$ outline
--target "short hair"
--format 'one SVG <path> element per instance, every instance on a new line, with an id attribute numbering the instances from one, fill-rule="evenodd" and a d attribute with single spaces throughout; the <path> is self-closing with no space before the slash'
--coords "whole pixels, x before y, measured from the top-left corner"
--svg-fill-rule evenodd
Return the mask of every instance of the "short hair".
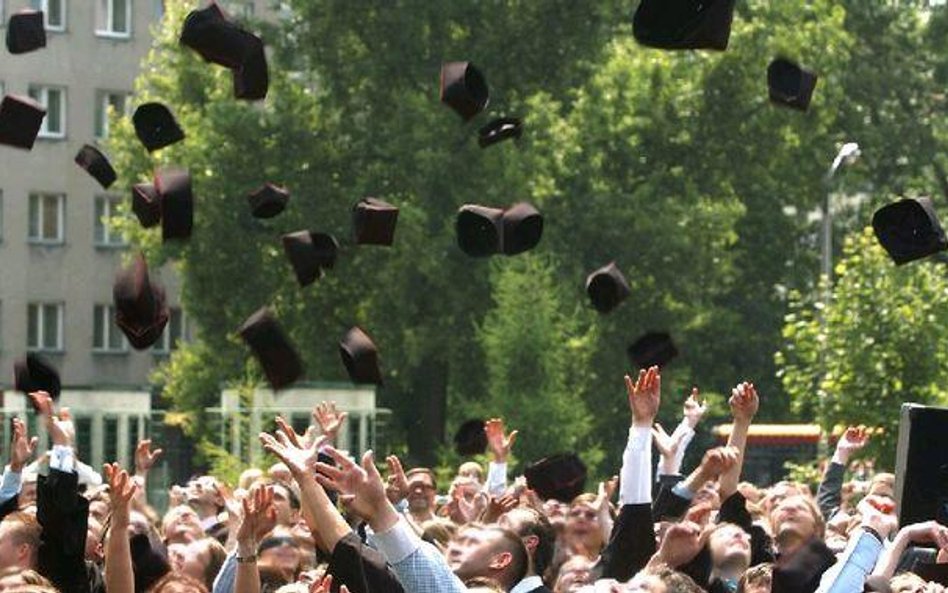
<path id="1" fill-rule="evenodd" d="M 597 499 L 597 496 L 591 493 L 583 493 L 573 498 L 569 505 L 570 508 L 577 505 L 582 504 L 593 506 Z"/>
<path id="2" fill-rule="evenodd" d="M 519 535 L 512 531 L 495 525 L 481 527 L 486 530 L 493 531 L 501 535 L 499 542 L 500 544 L 498 552 L 507 552 L 511 554 L 511 563 L 509 569 L 512 576 L 511 583 L 514 584 L 518 583 L 525 578 L 529 569 L 529 555 L 525 546 Z"/>
<path id="3" fill-rule="evenodd" d="M 54 587 L 48 579 L 32 569 L 23 569 L 17 566 L 11 566 L 0 570 L 0 580 L 9 576 L 19 576 L 23 581 L 25 585 L 34 585 L 44 587 Z"/>
<path id="4" fill-rule="evenodd" d="M 527 512 L 532 519 L 520 523 L 519 529 L 513 531 L 521 538 L 532 536 L 537 537 L 537 545 L 532 557 L 534 570 L 542 578 L 552 563 L 556 544 L 556 535 L 555 530 L 547 517 L 537 509 L 530 507 L 520 507 L 513 510 Z"/>
<path id="5" fill-rule="evenodd" d="M 203 540 L 208 547 L 209 558 L 203 574 L 204 582 L 208 590 L 212 590 L 214 581 L 226 559 L 227 552 L 224 546 L 216 539 L 209 537 Z"/>
<path id="6" fill-rule="evenodd" d="M 421 526 L 423 532 L 421 536 L 422 540 L 426 541 L 433 544 L 444 546 L 454 537 L 458 530 L 458 526 L 453 522 L 447 519 L 441 518 L 436 518 L 424 522 Z"/>
<path id="7" fill-rule="evenodd" d="M 153 584 L 147 591 L 147 593 L 208 593 L 208 590 L 202 582 L 181 572 L 170 571 Z"/>
<path id="8" fill-rule="evenodd" d="M 272 487 L 281 487 L 288 493 L 289 503 L 290 507 L 295 510 L 300 510 L 301 506 L 300 497 L 294 486 L 285 482 L 277 480 L 269 480 L 261 482 Z"/>
<path id="9" fill-rule="evenodd" d="M 31 565 L 35 565 L 36 555 L 41 543 L 41 538 L 42 528 L 35 515 L 21 511 L 16 511 L 6 516 L 0 523 L 6 523 L 11 525 L 10 531 L 6 535 L 14 546 L 19 546 L 25 544 L 29 545 L 32 550 L 31 557 Z"/>
<path id="10" fill-rule="evenodd" d="M 666 593 L 704 593 L 704 589 L 698 586 L 691 577 L 675 570 L 664 564 L 658 566 L 644 569 L 640 574 L 654 576 L 660 579 L 666 587 Z"/>
<path id="11" fill-rule="evenodd" d="M 743 574 L 738 582 L 737 593 L 744 593 L 749 585 L 762 585 L 766 583 L 769 586 L 772 582 L 773 563 L 762 563 L 749 568 Z"/>
<path id="12" fill-rule="evenodd" d="M 469 579 L 464 582 L 464 586 L 468 589 L 476 587 L 487 589 L 494 593 L 505 593 L 505 590 L 499 582 L 489 577 L 478 576 Z"/>
<path id="13" fill-rule="evenodd" d="M 458 469 L 458 475 L 467 471 L 472 471 L 476 472 L 479 477 L 483 477 L 483 468 L 478 462 L 468 461 L 461 464 Z"/>
<path id="14" fill-rule="evenodd" d="M 436 485 L 437 484 L 434 472 L 430 469 L 425 467 L 416 467 L 418 468 L 413 468 L 406 472 L 406 479 L 410 481 L 412 477 L 421 474 L 427 475 L 431 479 L 432 484 Z"/>

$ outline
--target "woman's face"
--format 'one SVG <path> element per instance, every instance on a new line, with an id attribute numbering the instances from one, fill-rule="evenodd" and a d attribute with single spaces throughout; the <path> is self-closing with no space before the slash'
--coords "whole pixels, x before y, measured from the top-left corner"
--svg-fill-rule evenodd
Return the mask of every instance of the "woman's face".
<path id="1" fill-rule="evenodd" d="M 581 545 L 585 552 L 589 554 L 598 554 L 602 546 L 602 535 L 597 511 L 589 503 L 575 503 L 570 506 L 565 525 L 565 533 L 570 545 Z"/>

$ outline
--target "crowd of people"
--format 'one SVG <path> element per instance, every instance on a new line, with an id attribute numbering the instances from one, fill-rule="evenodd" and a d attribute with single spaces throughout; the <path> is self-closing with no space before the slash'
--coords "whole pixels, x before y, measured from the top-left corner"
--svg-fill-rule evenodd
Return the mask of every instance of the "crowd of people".
<path id="1" fill-rule="evenodd" d="M 681 423 L 670 434 L 655 423 L 661 397 L 661 375 L 655 366 L 626 379 L 631 422 L 618 476 L 568 501 L 544 500 L 524 478 L 508 479 L 508 458 L 518 438 L 499 418 L 487 421 L 484 428 L 491 460 L 486 468 L 475 462 L 462 463 L 445 496 L 439 494 L 434 471 L 423 467 L 405 469 L 397 456 L 378 461 L 370 451 L 355 461 L 333 446 L 346 415 L 325 402 L 315 408 L 312 427 L 302 435 L 278 417 L 276 433 L 259 435 L 263 448 L 279 460 L 272 467 L 245 470 L 236 484 L 225 484 L 211 475 L 198 476 L 169 492 L 169 508 L 162 517 L 145 498 L 147 474 L 162 452 L 146 440 L 137 446 L 134 469 L 107 463 L 100 475 L 77 459 L 73 419 L 43 391 L 29 396 L 44 421 L 51 445 L 45 454 L 36 456 L 37 442 L 20 419 L 12 419 L 13 434 L 0 487 L 0 591 L 84 593 L 302 593 L 599 592 L 690 593 L 694 592 L 809 593 L 942 591 L 942 568 L 948 564 L 948 528 L 935 522 L 898 526 L 892 474 L 878 473 L 858 482 L 845 480 L 851 457 L 870 438 L 864 428 L 849 428 L 839 440 L 815 497 L 806 485 L 785 481 L 763 488 L 740 480 L 748 433 L 760 402 L 753 383 L 737 384 L 729 400 L 733 423 L 727 445 L 707 450 L 696 468 L 683 475 L 682 461 L 706 409 L 695 389 L 683 402 Z"/>

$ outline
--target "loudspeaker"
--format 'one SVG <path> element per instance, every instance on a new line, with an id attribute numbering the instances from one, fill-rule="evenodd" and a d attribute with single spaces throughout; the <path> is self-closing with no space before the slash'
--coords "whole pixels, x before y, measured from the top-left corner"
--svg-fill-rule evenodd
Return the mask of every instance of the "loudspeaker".
<path id="1" fill-rule="evenodd" d="M 906 403 L 901 406 L 899 436 L 897 448 L 895 493 L 899 517 L 899 524 L 903 526 L 933 519 L 946 520 L 945 508 L 948 503 L 948 409 L 923 406 L 916 404 Z"/>

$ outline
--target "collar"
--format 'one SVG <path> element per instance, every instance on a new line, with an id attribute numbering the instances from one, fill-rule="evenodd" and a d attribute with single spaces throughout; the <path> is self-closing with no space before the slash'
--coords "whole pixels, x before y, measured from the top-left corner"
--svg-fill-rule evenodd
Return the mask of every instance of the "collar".
<path id="1" fill-rule="evenodd" d="M 533 576 L 529 576 L 520 581 L 515 587 L 511 589 L 509 593 L 528 593 L 544 586 L 544 584 L 541 577 L 535 575 Z"/>

